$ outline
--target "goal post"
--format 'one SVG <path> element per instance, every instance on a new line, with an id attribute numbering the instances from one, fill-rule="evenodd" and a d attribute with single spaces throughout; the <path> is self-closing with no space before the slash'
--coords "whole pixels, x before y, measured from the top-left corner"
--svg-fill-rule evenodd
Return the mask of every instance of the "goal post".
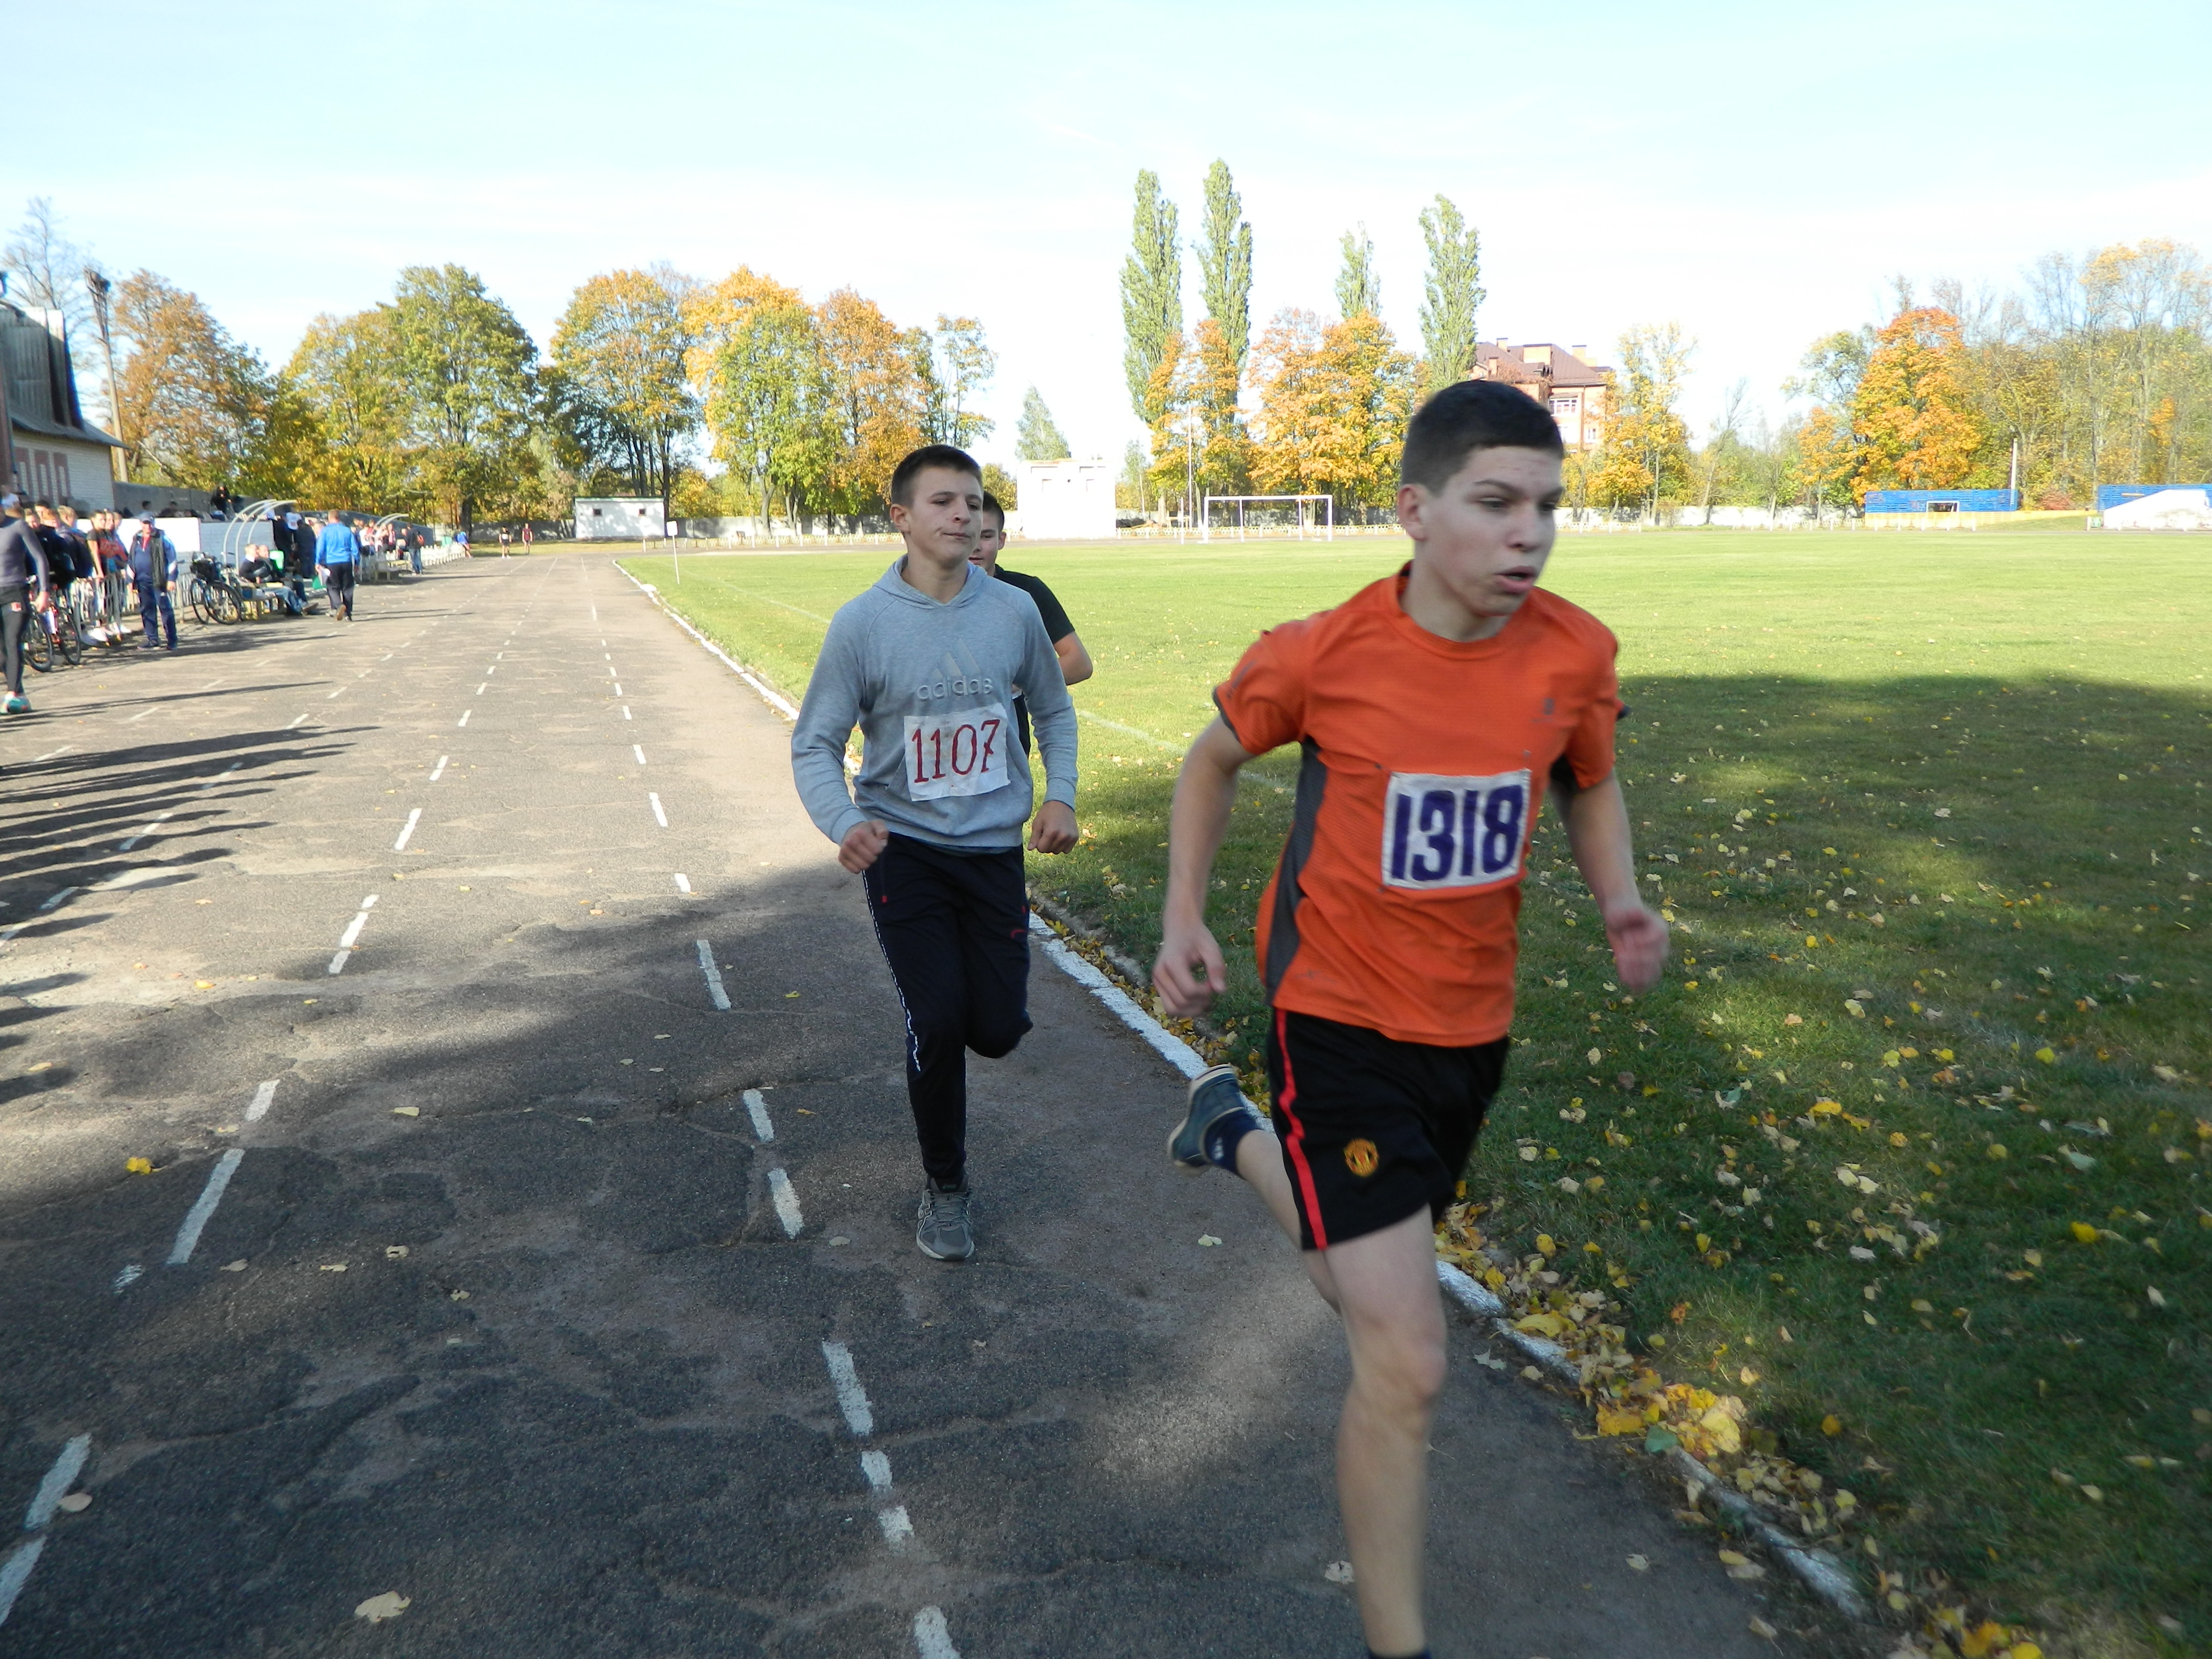
<path id="1" fill-rule="evenodd" d="M 1212 510 L 1215 505 L 1234 505 L 1237 512 L 1234 526 L 1224 525 L 1224 532 L 1233 529 L 1238 539 L 1246 538 L 1246 507 L 1254 504 L 1291 504 L 1295 509 L 1296 537 L 1306 540 L 1310 528 L 1328 540 L 1334 540 L 1334 497 L 1325 494 L 1267 495 L 1206 495 L 1202 497 L 1201 541 L 1211 541 Z"/>

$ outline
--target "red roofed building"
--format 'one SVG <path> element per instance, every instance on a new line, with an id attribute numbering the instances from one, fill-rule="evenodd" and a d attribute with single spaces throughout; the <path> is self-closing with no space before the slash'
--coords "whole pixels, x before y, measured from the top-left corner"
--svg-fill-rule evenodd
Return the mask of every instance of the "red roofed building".
<path id="1" fill-rule="evenodd" d="M 1506 339 L 1479 343 L 1472 378 L 1500 380 L 1516 386 L 1551 410 L 1570 454 L 1599 448 L 1608 414 L 1610 368 L 1591 366 L 1581 356 L 1586 346 L 1563 347 L 1546 343 L 1512 347 Z"/>

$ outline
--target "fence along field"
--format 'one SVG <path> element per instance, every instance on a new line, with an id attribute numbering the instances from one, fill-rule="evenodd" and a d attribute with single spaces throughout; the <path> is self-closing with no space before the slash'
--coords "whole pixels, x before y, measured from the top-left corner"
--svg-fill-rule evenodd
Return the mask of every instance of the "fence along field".
<path id="1" fill-rule="evenodd" d="M 1766 1450 L 1818 1475 L 1832 1535 L 1905 1621 L 1957 1604 L 2079 1638 L 2082 1651 L 2148 1652 L 2168 1618 L 2191 1640 L 2212 1639 L 2200 1574 L 2212 1551 L 2212 1035 L 2205 1020 L 2206 763 L 2212 749 L 2212 587 L 2193 539 L 2056 534 L 1841 536 L 1731 532 L 1562 541 L 1547 582 L 1615 628 L 1626 702 L 1620 759 L 1648 890 L 1675 919 L 1677 957 L 1662 988 L 1633 1004 L 1611 984 L 1601 929 L 1547 814 L 1530 863 L 1516 1055 L 1468 1179 L 1492 1259 L 1559 1275 L 1544 1294 L 1601 1293 L 1638 1364 L 1743 1404 L 1745 1458 Z M 1327 606 L 1400 562 L 1392 544 L 1016 549 L 1007 562 L 1050 580 L 1100 666 L 1082 688 L 1084 845 L 1067 859 L 1031 860 L 1031 881 L 1146 963 L 1156 943 L 1168 801 L 1181 749 L 1211 713 L 1207 693 L 1261 627 Z M 680 587 L 665 556 L 628 562 L 733 654 L 799 695 L 828 617 L 887 562 L 878 549 L 819 556 L 686 558 Z M 1253 915 L 1290 813 L 1288 750 L 1249 768 L 1212 902 L 1233 969 L 1219 1032 L 1249 1066 L 1261 1006 L 1249 959 Z"/>

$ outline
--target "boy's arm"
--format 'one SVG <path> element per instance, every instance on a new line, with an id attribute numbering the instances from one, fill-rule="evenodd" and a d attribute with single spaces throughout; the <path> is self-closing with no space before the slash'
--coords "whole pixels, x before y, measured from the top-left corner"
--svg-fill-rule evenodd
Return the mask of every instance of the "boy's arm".
<path id="1" fill-rule="evenodd" d="M 1064 853 L 1075 847 L 1079 835 L 1073 808 L 1077 786 L 1079 740 L 1077 720 L 1055 652 L 1033 605 L 1022 681 L 1046 775 L 1045 796 L 1035 811 L 1028 844 L 1032 850 L 1048 854 Z"/>
<path id="2" fill-rule="evenodd" d="M 1565 804 L 1564 815 L 1574 860 L 1602 915 L 1622 982 L 1630 992 L 1641 994 L 1657 983 L 1668 951 L 1668 930 L 1664 921 L 1644 903 L 1637 887 L 1630 830 L 1618 775 L 1608 775 L 1602 782 L 1579 790 Z"/>
<path id="3" fill-rule="evenodd" d="M 828 838 L 840 846 L 840 863 L 856 874 L 872 865 L 887 840 L 887 831 L 857 808 L 846 778 L 844 761 L 846 744 L 859 719 L 860 672 L 848 630 L 833 621 L 803 700 L 792 738 L 792 762 L 795 787 L 811 818 Z"/>
<path id="4" fill-rule="evenodd" d="M 1230 823 L 1239 769 L 1253 757 L 1218 714 L 1193 743 L 1179 775 L 1171 810 L 1170 872 L 1163 916 L 1163 938 L 1153 970 L 1153 981 L 1169 1013 L 1179 1018 L 1203 1012 L 1225 983 L 1225 964 L 1218 944 L 1205 924 L 1206 896 L 1212 867 Z"/>

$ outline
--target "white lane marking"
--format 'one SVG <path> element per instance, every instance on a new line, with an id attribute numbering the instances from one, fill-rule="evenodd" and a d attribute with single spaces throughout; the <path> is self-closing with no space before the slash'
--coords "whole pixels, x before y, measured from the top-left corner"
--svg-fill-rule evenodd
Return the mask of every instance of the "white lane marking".
<path id="1" fill-rule="evenodd" d="M 326 970 L 332 977 L 341 974 L 349 957 L 368 917 L 368 913 L 376 904 L 379 895 L 371 894 L 364 898 L 360 910 L 349 924 L 341 937 L 338 948 Z"/>
<path id="2" fill-rule="evenodd" d="M 611 679 L 618 678 L 611 664 L 611 655 L 607 659 L 609 665 L 605 671 Z"/>
<path id="3" fill-rule="evenodd" d="M 457 723 L 457 726 L 465 726 L 473 710 L 465 710 Z"/>
<path id="4" fill-rule="evenodd" d="M 597 616 L 596 606 L 592 605 L 591 608 L 591 612 L 592 619 L 596 623 L 599 619 Z"/>
<path id="5" fill-rule="evenodd" d="M 41 1534 L 21 1546 L 0 1565 L 0 1625 L 4 1625 L 16 1599 L 27 1580 L 47 1541 L 46 1535 Z"/>
<path id="6" fill-rule="evenodd" d="M 888 1546 L 895 1552 L 902 1552 L 913 1538 L 914 1528 L 905 1507 L 902 1504 L 889 1506 L 878 1510 L 878 1519 Z"/>
<path id="7" fill-rule="evenodd" d="M 134 723 L 137 720 L 144 718 L 156 711 L 156 707 L 151 706 L 137 714 L 129 717 L 125 723 Z"/>
<path id="8" fill-rule="evenodd" d="M 872 1435 L 874 1425 L 870 1402 L 859 1379 L 848 1347 L 842 1342 L 825 1340 L 822 1344 L 823 1354 L 842 1415 L 856 1437 L 866 1438 Z"/>
<path id="9" fill-rule="evenodd" d="M 222 1153 L 200 1195 L 185 1217 L 167 1257 L 167 1266 L 179 1266 L 188 1262 L 207 1221 L 211 1218 L 243 1156 L 243 1149 L 234 1147 Z"/>
<path id="10" fill-rule="evenodd" d="M 702 939 L 696 941 L 697 957 L 711 1000 L 718 1011 L 728 1012 L 732 1005 L 718 968 L 713 958 L 713 953 L 709 940 Z"/>
<path id="11" fill-rule="evenodd" d="M 334 700 L 342 695 L 345 688 L 341 686 L 327 695 L 326 700 Z"/>
<path id="12" fill-rule="evenodd" d="M 629 708 L 626 704 L 623 708 L 623 716 L 626 721 L 633 718 Z"/>
<path id="13" fill-rule="evenodd" d="M 307 719 L 307 715 L 304 712 L 295 716 L 283 729 L 288 731 L 295 729 Z"/>
<path id="14" fill-rule="evenodd" d="M 241 769 L 243 763 L 235 761 L 200 786 L 200 793 L 209 793 L 215 789 L 222 779 Z"/>
<path id="15" fill-rule="evenodd" d="M 80 889 L 73 885 L 60 890 L 38 906 L 33 916 L 51 912 Z M 11 940 L 35 918 L 27 919 L 0 930 L 0 944 L 4 944 Z"/>
<path id="16" fill-rule="evenodd" d="M 335 953 L 326 970 L 329 975 L 333 976 L 341 975 L 351 954 L 349 950 L 341 949 Z"/>
<path id="17" fill-rule="evenodd" d="M 441 755 L 428 781 L 434 783 L 440 779 L 448 762 L 449 757 Z"/>
<path id="18" fill-rule="evenodd" d="M 638 764 L 641 766 L 647 764 L 641 744 L 634 744 L 633 748 L 634 755 Z"/>
<path id="19" fill-rule="evenodd" d="M 486 684 L 480 684 L 474 695 L 480 696 L 486 689 Z"/>
<path id="20" fill-rule="evenodd" d="M 893 1482 L 888 1457 L 882 1451 L 872 1449 L 863 1452 L 860 1460 L 863 1474 L 872 1488 L 879 1492 L 888 1492 Z"/>
<path id="21" fill-rule="evenodd" d="M 497 665 L 496 660 L 493 665 L 488 665 L 485 671 L 487 677 L 495 674 Z"/>
<path id="22" fill-rule="evenodd" d="M 696 629 L 661 601 L 656 590 L 623 569 L 623 574 L 677 625 L 747 683 L 768 703 L 786 718 L 796 720 L 799 708 L 720 649 Z"/>
<path id="23" fill-rule="evenodd" d="M 619 697 L 624 695 L 621 684 L 617 683 L 613 685 L 613 694 Z"/>
<path id="24" fill-rule="evenodd" d="M 394 653 L 391 652 L 386 652 L 379 660 L 380 661 L 390 660 Z"/>
<path id="25" fill-rule="evenodd" d="M 925 1607 L 917 1613 L 914 1624 L 914 1635 L 919 1659 L 961 1659 L 951 1640 L 945 1614 L 939 1607 L 933 1605 Z"/>
<path id="26" fill-rule="evenodd" d="M 691 893 L 692 890 L 687 876 L 682 872 L 676 872 L 673 878 L 674 883 L 678 891 L 687 895 Z"/>
<path id="27" fill-rule="evenodd" d="M 75 886 L 68 886 L 53 894 L 38 907 L 40 913 L 50 912 L 57 908 L 79 889 Z"/>
<path id="28" fill-rule="evenodd" d="M 665 830 L 669 828 L 669 823 L 657 793 L 649 792 L 648 799 L 654 816 L 660 827 Z"/>
<path id="29" fill-rule="evenodd" d="M 156 833 L 160 824 L 173 817 L 173 812 L 161 813 L 140 830 L 118 845 L 116 850 L 119 852 L 127 852 L 141 841 Z"/>
<path id="30" fill-rule="evenodd" d="M 70 750 L 73 745 L 64 744 L 40 756 L 34 757 L 34 763 L 40 763 L 54 758 Z"/>
<path id="31" fill-rule="evenodd" d="M 119 1270 L 112 1285 L 112 1291 L 118 1294 L 143 1275 L 143 1267 L 138 1264 L 128 1264 Z"/>
<path id="32" fill-rule="evenodd" d="M 804 1222 L 797 1196 L 787 1175 L 781 1168 L 772 1168 L 767 1175 L 776 1212 L 787 1237 L 796 1237 L 803 1229 Z"/>
<path id="33" fill-rule="evenodd" d="M 278 1085 L 276 1080 L 263 1080 L 258 1086 L 253 1098 L 244 1112 L 243 1118 L 246 1122 L 258 1121 L 265 1115 L 272 1104 Z"/>
<path id="34" fill-rule="evenodd" d="M 78 1435 L 65 1444 L 41 1482 L 27 1510 L 23 1530 L 33 1532 L 40 1530 L 50 1522 L 60 1500 L 70 1492 L 88 1456 L 92 1439 L 88 1433 Z"/>
<path id="35" fill-rule="evenodd" d="M 772 1122 L 762 1091 L 757 1088 L 744 1091 L 743 1099 L 757 1137 L 763 1143 L 773 1142 L 775 1136 Z"/>
<path id="36" fill-rule="evenodd" d="M 1090 991 L 1127 1026 L 1186 1078 L 1194 1079 L 1206 1069 L 1206 1062 L 1192 1048 L 1162 1026 L 1094 966 L 1068 948 L 1040 917 L 1032 913 L 1030 931 L 1056 964 Z"/>
<path id="37" fill-rule="evenodd" d="M 422 816 L 423 809 L 418 808 L 410 810 L 405 823 L 395 842 L 393 850 L 397 852 L 404 850 Z"/>

